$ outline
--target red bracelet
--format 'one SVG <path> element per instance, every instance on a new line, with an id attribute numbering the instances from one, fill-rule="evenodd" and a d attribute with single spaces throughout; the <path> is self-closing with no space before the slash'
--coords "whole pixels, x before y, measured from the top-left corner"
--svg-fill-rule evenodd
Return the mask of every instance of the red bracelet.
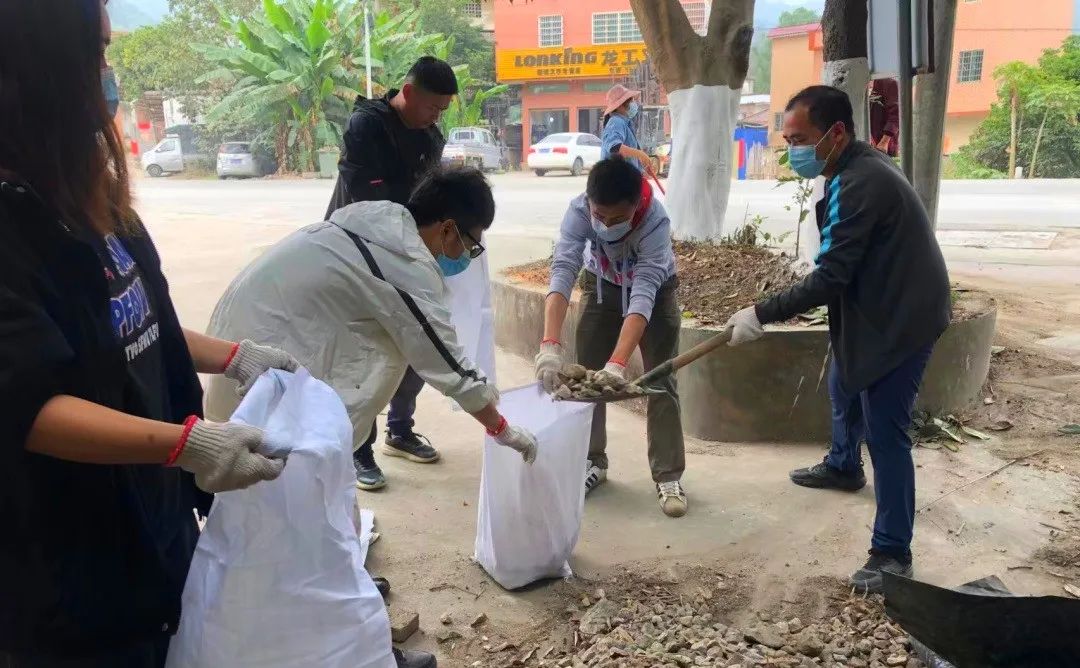
<path id="1" fill-rule="evenodd" d="M 623 361 L 618 360 L 614 358 L 610 359 L 609 359 L 608 363 L 610 364 L 614 364 L 625 369 L 627 367 L 627 363 Z"/>
<path id="2" fill-rule="evenodd" d="M 558 339 L 550 338 L 544 338 L 541 343 L 541 345 L 549 344 L 561 345 L 561 343 Z"/>
<path id="3" fill-rule="evenodd" d="M 228 368 L 231 363 L 238 352 L 240 347 L 240 343 L 236 343 L 227 357 L 225 361 L 224 365 L 222 369 L 222 374 Z"/>
<path id="4" fill-rule="evenodd" d="M 505 417 L 501 417 L 499 425 L 497 426 L 495 430 L 487 430 L 487 434 L 493 437 L 497 437 L 503 433 L 506 429 L 508 427 L 508 423 Z"/>
<path id="5" fill-rule="evenodd" d="M 164 466 L 173 466 L 185 447 L 188 439 L 193 428 L 199 419 L 197 415 L 191 415 L 184 421 L 182 434 L 175 447 L 166 461 Z"/>

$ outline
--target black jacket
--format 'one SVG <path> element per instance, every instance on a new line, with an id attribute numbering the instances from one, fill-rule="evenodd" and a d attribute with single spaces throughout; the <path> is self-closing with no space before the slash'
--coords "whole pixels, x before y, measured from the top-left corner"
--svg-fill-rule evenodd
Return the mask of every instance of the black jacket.
<path id="1" fill-rule="evenodd" d="M 30 429 L 43 404 L 58 394 L 70 395 L 141 417 L 149 414 L 143 400 L 132 391 L 125 360 L 111 324 L 108 286 L 100 259 L 93 249 L 64 226 L 56 213 L 24 184 L 0 181 L 0 399 L 5 425 L 0 431 L 0 514 L 4 524 L 0 541 L 0 650 L 46 650 L 74 655 L 119 646 L 173 632 L 179 620 L 181 593 L 198 534 L 192 508 L 207 511 L 209 498 L 196 488 L 192 477 L 179 469 L 153 465 L 123 466 L 78 464 L 27 452 L 24 446 Z M 156 304 L 171 421 L 179 423 L 190 414 L 201 414 L 201 388 L 169 295 L 156 250 L 145 233 L 121 238 L 139 267 Z"/>
<path id="2" fill-rule="evenodd" d="M 757 316 L 763 324 L 785 320 L 818 306 L 827 305 L 833 353 L 839 363 L 843 384 L 848 393 L 861 391 L 892 370 L 919 349 L 936 341 L 951 320 L 950 286 L 946 266 L 930 222 L 919 197 L 891 159 L 861 141 L 854 143 L 841 155 L 837 173 L 826 181 L 825 196 L 815 209 L 822 240 L 816 269 L 795 286 L 756 305 Z"/>
<path id="3" fill-rule="evenodd" d="M 339 177 L 325 218 L 329 219 L 332 213 L 342 207 L 355 202 L 388 200 L 403 205 L 407 202 L 412 190 L 426 171 L 439 164 L 445 143 L 442 133 L 436 125 L 422 130 L 407 130 L 389 101 L 399 92 L 391 89 L 384 98 L 374 100 L 358 97 L 344 137 L 345 150 L 339 162 Z"/>

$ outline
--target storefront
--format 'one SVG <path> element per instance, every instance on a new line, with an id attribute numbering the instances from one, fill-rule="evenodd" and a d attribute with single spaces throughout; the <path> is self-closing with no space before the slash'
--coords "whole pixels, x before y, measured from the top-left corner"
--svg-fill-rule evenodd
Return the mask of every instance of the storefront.
<path id="1" fill-rule="evenodd" d="M 625 82 L 642 66 L 646 59 L 644 44 L 638 43 L 530 49 L 497 50 L 496 63 L 499 82 L 521 85 L 523 156 L 527 148 L 550 134 L 560 132 L 585 132 L 600 135 L 607 91 L 614 83 Z M 662 125 L 664 114 L 653 110 L 650 115 L 659 117 Z"/>

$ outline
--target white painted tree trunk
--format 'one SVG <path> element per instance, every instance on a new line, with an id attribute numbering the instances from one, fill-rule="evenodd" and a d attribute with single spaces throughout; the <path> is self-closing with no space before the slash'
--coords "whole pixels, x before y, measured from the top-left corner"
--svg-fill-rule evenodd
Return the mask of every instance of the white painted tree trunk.
<path id="1" fill-rule="evenodd" d="M 738 166 L 732 164 L 733 152 L 732 140 L 741 92 L 725 86 L 696 85 L 691 88 L 672 91 L 668 96 L 672 122 L 673 142 L 668 193 L 665 202 L 677 239 L 717 239 L 732 231 L 723 228 L 733 174 Z"/>
<path id="2" fill-rule="evenodd" d="M 856 137 L 865 141 L 869 139 L 869 120 L 867 100 L 867 93 L 870 81 L 868 59 L 864 57 L 858 57 L 825 62 L 823 70 L 823 83 L 838 88 L 847 94 L 852 103 L 854 115 Z"/>

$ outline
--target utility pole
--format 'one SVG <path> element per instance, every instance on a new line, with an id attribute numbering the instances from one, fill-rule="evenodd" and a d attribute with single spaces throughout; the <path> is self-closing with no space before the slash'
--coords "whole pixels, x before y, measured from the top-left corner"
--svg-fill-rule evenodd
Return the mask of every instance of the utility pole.
<path id="1" fill-rule="evenodd" d="M 899 59 L 899 85 L 901 114 L 900 119 L 900 154 L 902 170 L 910 183 L 914 181 L 914 145 L 912 133 L 913 127 L 913 75 L 912 52 L 912 0 L 899 0 L 898 33 Z"/>

